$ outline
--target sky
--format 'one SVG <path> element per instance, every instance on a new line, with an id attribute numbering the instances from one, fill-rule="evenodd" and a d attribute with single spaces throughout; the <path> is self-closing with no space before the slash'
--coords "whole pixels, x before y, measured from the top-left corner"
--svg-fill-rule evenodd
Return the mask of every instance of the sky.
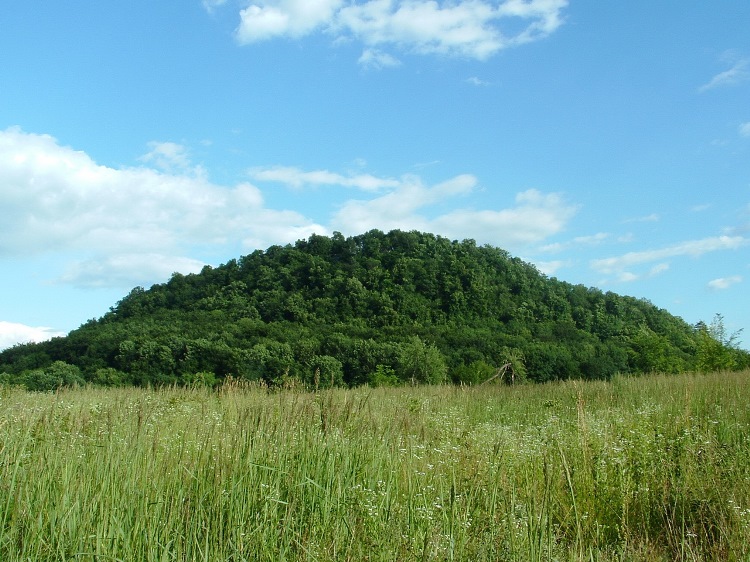
<path id="1" fill-rule="evenodd" d="M 602 2 L 597 0 L 321 0 L 25 1 L 0 6 L 0 348 L 61 335 L 106 312 L 135 287 L 166 282 L 174 272 L 191 273 L 273 245 L 292 243 L 313 233 L 355 235 L 371 230 L 412 229 L 503 248 L 557 279 L 645 299 L 693 324 L 721 313 L 728 333 L 739 331 L 743 347 L 750 348 L 750 4 L 747 0 Z"/>

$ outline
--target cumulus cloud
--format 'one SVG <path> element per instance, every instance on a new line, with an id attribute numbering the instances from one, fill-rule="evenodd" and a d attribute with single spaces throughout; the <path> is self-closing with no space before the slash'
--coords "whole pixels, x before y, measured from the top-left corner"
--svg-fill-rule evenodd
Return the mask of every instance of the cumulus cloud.
<path id="1" fill-rule="evenodd" d="M 392 45 L 418 53 L 435 53 L 485 59 L 503 49 L 531 42 L 548 36 L 562 25 L 563 19 L 562 13 L 569 0 L 507 0 L 503 1 L 475 0 L 438 1 L 434 0 L 369 0 L 362 2 L 347 0 L 263 0 L 252 4 L 240 12 L 240 24 L 235 32 L 238 43 L 247 44 L 279 37 L 301 37 L 323 28 L 338 39 L 354 37 L 370 48 Z M 360 62 L 376 61 L 383 66 L 395 59 L 386 58 L 376 50 L 366 50 Z"/>
<path id="2" fill-rule="evenodd" d="M 736 284 L 742 282 L 742 277 L 738 275 L 728 277 L 724 278 L 719 278 L 709 281 L 707 285 L 709 289 L 716 290 L 723 290 L 727 289 Z"/>
<path id="3" fill-rule="evenodd" d="M 260 5 L 252 4 L 240 12 L 241 22 L 236 32 L 237 39 L 240 43 L 245 44 L 262 41 L 281 36 L 298 37 L 308 34 L 319 27 L 331 25 L 335 12 L 343 4 L 343 0 L 278 0 L 262 2 Z"/>
<path id="4" fill-rule="evenodd" d="M 668 269 L 668 263 L 661 261 L 670 258 L 684 256 L 696 258 L 708 253 L 725 250 L 735 250 L 748 244 L 749 240 L 740 236 L 719 236 L 699 240 L 689 241 L 659 249 L 625 253 L 625 255 L 593 260 L 589 263 L 593 269 L 603 274 L 616 276 L 619 280 L 635 280 L 641 277 L 629 271 L 630 268 L 653 262 L 662 262 L 652 267 L 647 275 L 656 275 Z"/>
<path id="5" fill-rule="evenodd" d="M 385 230 L 396 229 L 413 229 L 438 233 L 452 238 L 470 238 L 511 249 L 520 249 L 530 244 L 539 242 L 561 231 L 577 210 L 576 206 L 566 203 L 559 194 L 545 194 L 533 189 L 516 194 L 515 205 L 508 209 L 487 210 L 459 209 L 430 217 L 429 208 L 454 197 L 471 193 L 477 185 L 476 177 L 469 175 L 462 175 L 434 186 L 425 186 L 418 177 L 404 176 L 399 187 L 381 196 L 367 200 L 351 200 L 343 204 L 332 220 L 334 228 L 343 232 L 356 233 L 376 228 Z"/>
<path id="6" fill-rule="evenodd" d="M 308 186 L 335 186 L 356 188 L 365 191 L 376 191 L 386 188 L 391 188 L 399 186 L 399 181 L 388 178 L 379 178 L 368 174 L 344 175 L 325 170 L 303 171 L 295 167 L 276 166 L 272 167 L 260 167 L 252 168 L 249 172 L 251 178 L 257 181 L 268 181 L 281 183 L 296 188 L 302 188 Z"/>
<path id="7" fill-rule="evenodd" d="M 545 194 L 535 189 L 531 189 L 517 194 L 515 200 L 516 205 L 508 209 L 494 210 L 458 210 L 439 217 L 431 222 L 437 231 L 457 234 L 462 232 L 469 233 L 470 237 L 482 240 L 510 249 L 520 249 L 529 245 L 541 242 L 563 230 L 577 211 L 577 206 L 566 203 L 561 195 L 555 193 Z"/>
<path id="8" fill-rule="evenodd" d="M 418 229 L 457 238 L 470 238 L 516 250 L 541 241 L 563 230 L 577 209 L 558 194 L 529 190 L 518 193 L 509 208 L 483 209 L 458 208 L 452 200 L 472 194 L 479 183 L 475 176 L 464 174 L 427 186 L 418 175 L 407 174 L 394 179 L 361 173 L 340 173 L 280 166 L 251 169 L 253 182 L 276 182 L 291 188 L 330 186 L 357 189 L 362 196 L 343 201 L 325 226 L 294 210 L 267 208 L 261 190 L 249 182 L 228 187 L 211 183 L 204 174 L 195 176 L 184 146 L 162 142 L 152 144 L 143 162 L 155 165 L 160 157 L 167 160 L 159 166 L 188 170 L 184 173 L 168 172 L 145 166 L 117 169 L 97 164 L 85 153 L 62 145 L 51 136 L 26 133 L 16 127 L 0 132 L 0 207 L 5 212 L 0 228 L 0 258 L 54 256 L 61 270 L 49 273 L 53 281 L 83 288 L 144 286 L 167 279 L 174 272 L 197 272 L 205 265 L 197 256 L 212 254 L 234 255 L 241 251 L 291 242 L 314 233 L 327 234 L 333 230 L 356 234 L 372 229 Z"/>
<path id="9" fill-rule="evenodd" d="M 21 324 L 4 321 L 0 321 L 0 350 L 8 348 L 18 343 L 34 343 L 48 340 L 54 337 L 65 336 L 65 332 L 59 332 L 47 327 L 34 327 Z"/>
<path id="10" fill-rule="evenodd" d="M 729 51 L 722 56 L 722 60 L 730 64 L 730 68 L 713 76 L 710 80 L 699 88 L 700 93 L 710 90 L 720 87 L 735 85 L 744 81 L 750 78 L 750 59 L 746 58 L 739 58 L 736 53 Z"/>
<path id="11" fill-rule="evenodd" d="M 205 177 L 162 172 L 149 168 L 116 169 L 99 165 L 84 153 L 61 145 L 51 136 L 25 133 L 16 127 L 0 132 L 0 202 L 4 215 L 0 228 L 0 257 L 31 256 L 59 252 L 84 255 L 69 267 L 59 281 L 88 286 L 105 285 L 130 286 L 163 279 L 165 268 L 183 272 L 193 271 L 199 264 L 186 256 L 192 245 L 220 245 L 242 241 L 245 247 L 262 247 L 311 234 L 328 232 L 324 227 L 293 211 L 266 208 L 260 189 L 248 183 L 227 187 L 212 184 Z M 165 151 L 182 163 L 182 151 Z M 164 149 L 164 142 L 152 147 Z"/>

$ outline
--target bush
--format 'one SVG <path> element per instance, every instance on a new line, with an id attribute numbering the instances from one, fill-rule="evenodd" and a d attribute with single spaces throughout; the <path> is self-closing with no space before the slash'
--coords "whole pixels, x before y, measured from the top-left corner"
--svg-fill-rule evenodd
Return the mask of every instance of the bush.
<path id="1" fill-rule="evenodd" d="M 16 382 L 24 386 L 27 390 L 41 392 L 53 391 L 63 387 L 83 386 L 85 382 L 78 367 L 61 361 L 56 361 L 51 365 L 44 369 L 37 369 L 25 371 L 21 373 Z"/>
<path id="2" fill-rule="evenodd" d="M 393 369 L 387 365 L 378 364 L 375 371 L 368 376 L 368 384 L 373 387 L 393 387 L 401 385 L 402 381 L 398 377 Z"/>
<path id="3" fill-rule="evenodd" d="M 109 367 L 107 368 L 101 368 L 96 370 L 91 382 L 98 386 L 117 387 L 128 385 L 132 383 L 132 378 L 128 374 L 113 368 Z"/>
<path id="4" fill-rule="evenodd" d="M 183 376 L 183 383 L 188 386 L 213 388 L 219 384 L 219 381 L 213 372 L 204 371 Z"/>
<path id="5" fill-rule="evenodd" d="M 488 380 L 495 375 L 497 369 L 483 361 L 478 360 L 466 365 L 461 365 L 452 372 L 452 379 L 455 384 L 476 385 L 480 384 Z"/>

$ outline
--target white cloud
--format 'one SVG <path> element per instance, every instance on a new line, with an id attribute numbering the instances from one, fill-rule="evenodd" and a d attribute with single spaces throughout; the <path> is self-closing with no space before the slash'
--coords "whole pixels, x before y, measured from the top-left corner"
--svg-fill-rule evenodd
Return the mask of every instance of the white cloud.
<path id="1" fill-rule="evenodd" d="M 171 142 L 159 142 L 153 141 L 148 143 L 150 151 L 140 157 L 139 160 L 145 163 L 150 164 L 165 172 L 172 173 L 191 173 L 197 176 L 204 176 L 206 172 L 200 167 L 193 167 L 189 156 L 189 152 L 185 146 Z"/>
<path id="2" fill-rule="evenodd" d="M 724 290 L 730 288 L 731 286 L 742 282 L 742 277 L 738 275 L 734 275 L 726 278 L 718 278 L 710 281 L 707 285 L 709 289 L 716 290 Z"/>
<path id="3" fill-rule="evenodd" d="M 639 279 L 639 276 L 631 272 L 624 271 L 618 273 L 616 277 L 616 281 L 620 283 L 628 283 L 633 282 Z"/>
<path id="4" fill-rule="evenodd" d="M 600 232 L 596 234 L 576 237 L 572 240 L 567 242 L 558 242 L 545 245 L 539 248 L 539 251 L 544 252 L 555 253 L 563 251 L 575 246 L 586 246 L 599 245 L 611 236 L 607 233 Z"/>
<path id="5" fill-rule="evenodd" d="M 492 210 L 459 209 L 431 217 L 426 212 L 429 207 L 446 201 L 453 197 L 470 193 L 476 185 L 476 177 L 464 175 L 431 187 L 424 186 L 417 177 L 405 177 L 398 188 L 382 196 L 369 200 L 351 200 L 345 203 L 334 217 L 332 228 L 351 233 L 361 232 L 376 228 L 384 230 L 397 229 L 412 229 L 433 232 L 454 238 L 470 238 L 511 249 L 519 249 L 533 243 L 537 243 L 561 231 L 576 212 L 578 207 L 566 203 L 559 194 L 545 194 L 533 189 L 516 194 L 516 205 L 508 209 Z"/>
<path id="6" fill-rule="evenodd" d="M 65 333 L 57 331 L 47 327 L 34 327 L 21 324 L 4 321 L 0 321 L 0 350 L 6 349 L 18 343 L 24 343 L 39 342 L 51 339 L 51 338 L 65 335 Z"/>
<path id="7" fill-rule="evenodd" d="M 326 170 L 303 171 L 295 167 L 277 166 L 273 167 L 259 167 L 249 170 L 250 177 L 257 181 L 269 181 L 281 183 L 296 188 L 321 185 L 330 186 L 352 187 L 366 191 L 376 191 L 386 188 L 398 187 L 400 181 L 388 178 L 380 178 L 367 174 L 359 174 L 346 176 Z"/>
<path id="8" fill-rule="evenodd" d="M 116 287 L 129 287 L 133 285 L 133 272 L 137 271 L 139 276 L 144 279 L 167 280 L 173 272 L 190 273 L 198 273 L 206 264 L 200 261 L 189 258 L 151 253 L 144 254 L 124 254 L 108 257 L 76 261 L 69 264 L 58 281 L 63 283 L 85 288 Z"/>
<path id="9" fill-rule="evenodd" d="M 746 137 L 750 137 L 750 122 L 742 123 L 739 127 L 739 131 L 740 135 Z"/>
<path id="10" fill-rule="evenodd" d="M 631 223 L 650 222 L 657 222 L 660 220 L 660 216 L 655 213 L 643 216 L 627 219 L 622 222 L 625 224 Z"/>
<path id="11" fill-rule="evenodd" d="M 554 275 L 557 271 L 564 267 L 570 266 L 570 262 L 561 260 L 544 261 L 526 260 L 528 261 L 532 261 L 539 271 L 544 274 L 550 276 Z"/>
<path id="12" fill-rule="evenodd" d="M 515 203 L 507 208 L 484 210 L 454 208 L 443 212 L 453 199 L 473 193 L 479 182 L 467 173 L 428 187 L 416 174 L 387 179 L 362 173 L 341 174 L 324 170 L 304 171 L 291 167 L 255 168 L 251 173 L 254 180 L 280 182 L 293 187 L 338 186 L 357 189 L 368 196 L 343 202 L 331 219 L 331 224 L 324 226 L 293 210 L 268 209 L 259 188 L 247 182 L 229 187 L 209 183 L 206 177 L 162 172 L 146 167 L 117 169 L 97 164 L 86 154 L 61 145 L 51 136 L 30 134 L 14 128 L 0 132 L 0 206 L 5 212 L 0 227 L 0 258 L 54 256 L 61 270 L 48 273 L 57 282 L 85 288 L 146 286 L 166 279 L 174 272 L 198 272 L 204 264 L 197 255 L 228 254 L 301 239 L 313 233 L 327 234 L 333 229 L 356 234 L 372 229 L 418 229 L 457 238 L 471 238 L 512 249 L 538 243 L 561 231 L 578 209 L 556 193 L 545 194 L 533 189 L 516 194 Z M 168 165 L 192 168 L 182 146 L 164 142 L 152 145 L 153 160 L 165 156 Z"/>
<path id="13" fill-rule="evenodd" d="M 322 28 L 335 36 L 339 40 L 352 35 L 369 47 L 392 45 L 419 53 L 435 53 L 485 59 L 503 49 L 541 39 L 552 33 L 562 25 L 562 12 L 569 0 L 506 0 L 501 2 L 485 0 L 459 0 L 439 2 L 435 0 L 368 0 L 360 3 L 347 0 L 262 0 L 240 11 L 241 22 L 236 32 L 238 43 L 247 44 L 279 37 L 301 37 Z M 378 51 L 365 51 L 363 62 L 378 61 L 382 63 L 391 59 L 380 59 L 377 55 Z M 505 23 L 514 28 L 511 32 L 503 29 Z"/>
<path id="14" fill-rule="evenodd" d="M 300 37 L 309 33 L 321 26 L 327 26 L 331 24 L 335 12 L 342 4 L 344 0 L 272 0 L 263 2 L 259 5 L 253 4 L 244 9 L 240 13 L 241 22 L 236 32 L 237 40 L 242 44 L 246 44 L 266 40 L 280 36 Z"/>
<path id="15" fill-rule="evenodd" d="M 721 58 L 732 65 L 730 68 L 716 75 L 710 80 L 699 88 L 700 93 L 719 87 L 735 85 L 744 81 L 750 78 L 750 59 L 737 57 L 736 53 L 730 51 L 724 54 Z"/>
<path id="16" fill-rule="evenodd" d="M 389 67 L 393 67 L 401 65 L 401 61 L 389 54 L 376 49 L 366 48 L 358 60 L 359 65 L 369 68 L 380 69 Z"/>
<path id="17" fill-rule="evenodd" d="M 469 175 L 462 175 L 432 187 L 425 187 L 417 176 L 403 176 L 395 189 L 377 198 L 368 200 L 351 200 L 344 203 L 333 219 L 334 228 L 352 233 L 363 232 L 374 228 L 388 230 L 399 228 L 429 230 L 429 221 L 415 213 L 418 209 L 432 205 L 452 196 L 470 193 L 476 185 L 476 178 Z"/>
<path id="18" fill-rule="evenodd" d="M 0 256 L 32 256 L 56 252 L 76 255 L 76 260 L 61 277 L 61 281 L 88 286 L 116 284 L 130 286 L 162 280 L 164 270 L 192 272 L 198 264 L 185 256 L 194 245 L 217 246 L 242 240 L 247 247 L 263 247 L 328 230 L 299 213 L 266 208 L 259 188 L 247 183 L 229 187 L 212 184 L 204 178 L 160 172 L 149 168 L 116 169 L 98 165 L 86 154 L 61 145 L 51 136 L 24 133 L 18 127 L 0 131 L 0 204 L 4 214 L 0 229 Z M 182 151 L 176 149 L 170 153 L 180 162 Z"/>
<path id="19" fill-rule="evenodd" d="M 489 82 L 483 80 L 475 76 L 473 76 L 467 79 L 466 78 L 466 82 L 472 85 L 480 87 L 481 86 L 485 86 L 489 85 Z"/>
<path id="20" fill-rule="evenodd" d="M 206 10 L 211 13 L 217 8 L 225 4 L 227 0 L 203 0 L 203 5 Z"/>
<path id="21" fill-rule="evenodd" d="M 637 274 L 630 271 L 622 270 L 610 273 L 614 274 L 612 281 L 619 283 L 629 283 L 644 279 L 655 277 L 669 270 L 670 267 L 668 263 L 659 263 L 650 268 L 647 272 L 641 274 Z M 599 282 L 604 285 L 608 283 L 608 280 L 603 280 Z"/>
<path id="22" fill-rule="evenodd" d="M 593 269 L 603 274 L 621 276 L 625 274 L 633 275 L 626 270 L 632 267 L 673 257 L 686 256 L 697 258 L 704 254 L 716 251 L 737 249 L 748 244 L 749 240 L 740 236 L 720 236 L 699 240 L 689 241 L 659 249 L 628 253 L 621 256 L 593 260 L 589 263 Z M 654 275 L 665 271 L 668 267 L 668 263 L 660 263 L 651 270 L 650 274 Z"/>

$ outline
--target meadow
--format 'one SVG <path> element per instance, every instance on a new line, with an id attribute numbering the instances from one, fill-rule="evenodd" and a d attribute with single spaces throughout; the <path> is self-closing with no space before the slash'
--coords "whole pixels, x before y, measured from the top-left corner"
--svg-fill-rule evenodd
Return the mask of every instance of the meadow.
<path id="1" fill-rule="evenodd" d="M 459 387 L 448 386 L 276 391 L 231 383 L 219 389 L 73 389 L 45 395 L 7 387 L 0 389 L 0 561 L 210 561 L 441 560 L 482 561 L 749 560 L 750 546 L 750 372 L 616 378 L 607 382 L 565 382 L 540 385 Z"/>

